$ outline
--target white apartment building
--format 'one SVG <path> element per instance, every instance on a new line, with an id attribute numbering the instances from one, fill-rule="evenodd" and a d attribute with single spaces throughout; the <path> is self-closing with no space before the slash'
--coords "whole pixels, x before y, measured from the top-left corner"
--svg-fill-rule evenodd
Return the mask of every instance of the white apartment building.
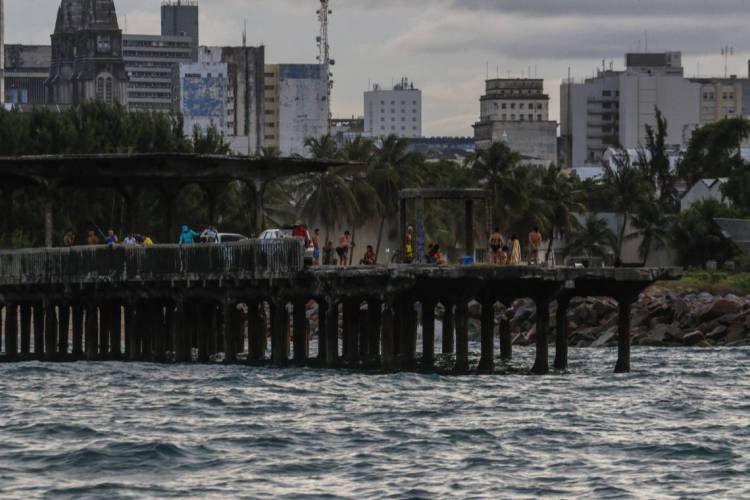
<path id="1" fill-rule="evenodd" d="M 224 63 L 180 63 L 174 71 L 175 97 L 175 109 L 184 115 L 184 131 L 186 135 L 191 135 L 196 126 L 204 132 L 213 125 L 224 135 L 228 135 L 227 105 L 228 101 L 228 65 Z"/>
<path id="2" fill-rule="evenodd" d="M 373 138 L 394 135 L 405 138 L 418 138 L 422 136 L 422 92 L 404 77 L 392 90 L 384 90 L 377 84 L 373 86 L 372 90 L 365 92 L 364 97 L 365 114 L 364 121 L 364 136 Z"/>
<path id="3" fill-rule="evenodd" d="M 486 148 L 495 142 L 505 142 L 510 149 L 519 153 L 525 163 L 540 166 L 545 166 L 557 162 L 557 123 L 549 120 L 549 96 L 544 93 L 544 81 L 540 79 L 493 79 L 486 81 L 486 93 L 480 99 L 480 120 L 474 125 L 475 135 L 475 144 L 478 149 Z"/>

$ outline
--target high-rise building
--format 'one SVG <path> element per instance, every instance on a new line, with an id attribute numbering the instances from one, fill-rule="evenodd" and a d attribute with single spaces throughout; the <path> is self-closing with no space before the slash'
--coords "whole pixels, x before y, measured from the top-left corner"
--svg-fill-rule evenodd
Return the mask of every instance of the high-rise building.
<path id="1" fill-rule="evenodd" d="M 5 88 L 5 102 L 9 104 L 22 104 L 41 105 L 46 103 L 45 84 L 49 76 L 51 56 L 51 46 L 7 44 L 4 51 L 5 63 L 5 76 L 4 80 Z"/>
<path id="2" fill-rule="evenodd" d="M 404 77 L 392 90 L 384 90 L 377 84 L 373 86 L 372 90 L 365 92 L 364 97 L 365 114 L 364 135 L 370 137 L 382 137 L 392 135 L 405 138 L 417 138 L 422 136 L 422 92 Z"/>
<path id="3" fill-rule="evenodd" d="M 119 28 L 113 0 L 62 0 L 59 8 L 54 32 L 51 36 L 52 56 L 49 77 L 47 84 L 47 100 L 49 104 L 68 105 L 75 105 L 88 100 L 100 100 L 106 102 L 127 105 L 127 87 L 128 79 L 122 54 L 122 33 Z"/>
<path id="4" fill-rule="evenodd" d="M 606 150 L 612 147 L 636 149 L 645 145 L 646 126 L 655 126 L 657 108 L 667 120 L 667 146 L 680 149 L 688 143 L 694 129 L 701 125 L 734 113 L 741 109 L 740 92 L 732 85 L 712 79 L 694 80 L 685 78 L 679 51 L 662 53 L 625 54 L 626 70 L 602 69 L 596 76 L 579 83 L 565 80 L 561 86 L 561 132 L 566 166 L 574 168 L 590 164 L 599 164 Z M 727 101 L 719 104 L 710 100 L 717 95 L 727 95 Z"/>
<path id="5" fill-rule="evenodd" d="M 504 142 L 511 149 L 521 155 L 524 162 L 534 165 L 545 166 L 557 162 L 557 123 L 549 120 L 549 96 L 544 93 L 544 81 L 540 79 L 492 79 L 486 81 L 486 93 L 480 99 L 480 119 L 474 126 L 476 148 L 481 149 L 490 147 L 493 142 Z"/>
<path id="6" fill-rule="evenodd" d="M 200 47 L 198 60 L 202 63 L 226 63 L 228 75 L 227 110 L 227 128 L 230 142 L 235 151 L 246 154 L 258 154 L 263 144 L 264 78 L 264 67 L 265 49 L 263 45 L 259 47 Z"/>
<path id="7" fill-rule="evenodd" d="M 129 80 L 128 85 L 128 108 L 132 111 L 152 111 L 169 112 L 173 110 L 173 73 L 177 65 L 184 63 L 193 62 L 193 43 L 191 37 L 179 36 L 168 36 L 125 34 L 123 38 L 123 56 Z"/>
<path id="8" fill-rule="evenodd" d="M 214 126 L 223 134 L 227 135 L 228 68 L 226 63 L 180 63 L 174 71 L 175 103 L 176 110 L 182 113 L 184 117 L 184 134 L 191 135 L 195 127 L 205 132 L 209 127 Z"/>
<path id="9" fill-rule="evenodd" d="M 265 66 L 264 83 L 264 146 L 275 148 L 284 156 L 298 155 L 310 156 L 305 144 L 308 138 L 318 138 L 328 133 L 330 110 L 328 99 L 329 92 L 326 66 L 319 64 L 280 64 Z"/>
<path id="10" fill-rule="evenodd" d="M 182 37 L 186 36 L 192 38 L 193 54 L 193 60 L 197 60 L 199 42 L 199 8 L 197 0 L 163 0 L 161 8 L 161 36 Z"/>

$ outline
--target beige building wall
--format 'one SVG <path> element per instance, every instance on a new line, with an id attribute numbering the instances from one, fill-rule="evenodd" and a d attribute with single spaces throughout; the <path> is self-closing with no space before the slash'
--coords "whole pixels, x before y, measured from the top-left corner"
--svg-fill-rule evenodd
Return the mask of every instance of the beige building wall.
<path id="1" fill-rule="evenodd" d="M 706 125 L 725 118 L 735 118 L 741 116 L 742 112 L 743 104 L 742 98 L 743 94 L 742 84 L 738 82 L 730 83 L 719 81 L 702 84 L 701 89 L 701 104 L 700 115 L 701 125 Z"/>
<path id="2" fill-rule="evenodd" d="M 273 148 L 278 151 L 280 147 L 279 138 L 280 131 L 279 122 L 279 64 L 270 65 L 266 63 L 264 77 L 264 102 L 265 106 L 264 113 L 264 131 L 263 148 Z"/>

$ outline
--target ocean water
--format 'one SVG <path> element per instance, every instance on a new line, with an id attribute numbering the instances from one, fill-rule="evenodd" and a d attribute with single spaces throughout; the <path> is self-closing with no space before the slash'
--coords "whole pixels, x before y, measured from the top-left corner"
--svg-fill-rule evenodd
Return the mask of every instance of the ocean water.
<path id="1" fill-rule="evenodd" d="M 571 350 L 571 372 L 543 377 L 524 375 L 454 377 L 403 373 L 388 375 L 296 369 L 277 369 L 200 365 L 178 366 L 114 363 L 41 364 L 0 364 L 0 495 L 4 498 L 334 498 L 733 498 L 750 498 L 750 349 L 660 349 L 634 348 L 632 374 L 613 375 L 616 353 L 612 350 Z M 516 349 L 514 365 L 530 365 L 533 350 Z"/>

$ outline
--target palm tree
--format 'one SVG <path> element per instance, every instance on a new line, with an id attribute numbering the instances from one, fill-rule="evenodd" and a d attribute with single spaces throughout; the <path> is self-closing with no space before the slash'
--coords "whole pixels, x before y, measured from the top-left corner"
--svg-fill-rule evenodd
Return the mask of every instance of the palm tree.
<path id="1" fill-rule="evenodd" d="M 338 155 L 338 146 L 335 140 L 329 133 L 319 138 L 308 138 L 305 142 L 305 147 L 309 149 L 313 158 L 320 160 L 330 160 L 335 159 Z"/>
<path id="2" fill-rule="evenodd" d="M 646 265 L 650 253 L 653 248 L 658 250 L 667 246 L 669 242 L 669 228 L 671 225 L 671 220 L 665 213 L 660 204 L 653 201 L 648 202 L 644 201 L 638 212 L 632 216 L 633 226 L 638 230 L 626 237 L 630 239 L 642 238 L 639 248 L 639 255 L 644 265 Z"/>
<path id="3" fill-rule="evenodd" d="M 566 256 L 571 255 L 580 254 L 591 257 L 605 257 L 612 253 L 613 249 L 617 243 L 617 237 L 609 228 L 606 220 L 598 218 L 592 213 L 586 220 L 583 225 L 579 225 L 570 235 L 569 242 L 564 251 Z"/>
<path id="4" fill-rule="evenodd" d="M 559 234 L 563 238 L 572 230 L 576 229 L 580 225 L 574 214 L 581 214 L 585 212 L 586 208 L 583 202 L 585 198 L 584 193 L 576 188 L 570 178 L 562 174 L 562 168 L 552 165 L 546 169 L 543 175 L 541 190 L 543 199 L 545 203 L 548 216 L 550 239 L 546 255 L 548 261 L 552 253 L 555 234 Z"/>

